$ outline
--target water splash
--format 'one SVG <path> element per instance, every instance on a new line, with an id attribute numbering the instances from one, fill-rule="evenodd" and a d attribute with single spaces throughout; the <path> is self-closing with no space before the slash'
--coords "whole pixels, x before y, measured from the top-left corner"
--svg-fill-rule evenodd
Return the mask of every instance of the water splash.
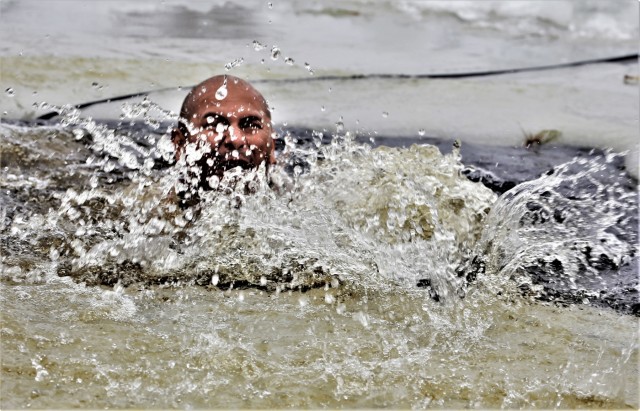
<path id="1" fill-rule="evenodd" d="M 513 280 L 520 291 L 545 300 L 569 303 L 593 303 L 614 307 L 626 312 L 638 312 L 637 296 L 639 290 L 634 268 L 637 263 L 638 219 L 638 197 L 630 187 L 624 171 L 611 172 L 621 160 L 620 155 L 608 154 L 590 159 L 576 159 L 560 166 L 538 179 L 520 185 L 505 194 L 493 207 L 474 258 L 475 269 L 501 278 Z M 632 270 L 627 274 L 625 266 Z"/>
<path id="2" fill-rule="evenodd" d="M 54 208 L 43 215 L 11 222 L 13 232 L 31 236 L 28 224 L 50 223 L 36 236 L 43 242 L 58 230 L 66 232 L 60 244 L 42 255 L 46 261 L 54 254 L 58 274 L 74 276 L 88 283 L 123 284 L 175 281 L 203 284 L 251 284 L 272 289 L 279 287 L 297 288 L 328 284 L 335 278 L 355 284 L 385 284 L 390 280 L 410 288 L 429 271 L 436 289 L 442 272 L 442 288 L 453 276 L 451 268 L 459 258 L 459 247 L 477 234 L 476 221 L 495 198 L 489 190 L 482 188 L 477 205 L 456 199 L 458 218 L 465 223 L 454 225 L 449 210 L 451 184 L 465 190 L 466 185 L 475 185 L 459 175 L 460 166 L 455 158 L 443 157 L 434 148 L 414 147 L 408 150 L 371 149 L 354 142 L 349 135 L 336 135 L 331 146 L 321 147 L 322 134 L 310 148 L 297 147 L 291 138 L 280 156 L 280 166 L 272 171 L 272 178 L 293 179 L 287 195 L 277 195 L 270 187 L 263 170 L 241 174 L 228 173 L 222 181 L 216 181 L 217 191 L 199 194 L 201 206 L 182 210 L 167 199 L 172 190 L 180 191 L 180 168 L 190 167 L 186 162 L 160 172 L 155 167 L 172 161 L 171 143 L 163 150 L 168 135 L 153 140 L 154 148 L 143 148 L 130 137 L 80 116 L 76 110 L 63 107 L 63 121 L 71 130 L 73 140 L 86 141 L 94 154 L 87 156 L 81 179 L 62 185 Z M 146 99 L 139 103 L 122 107 L 124 118 L 142 117 L 153 130 L 157 124 L 150 121 L 150 115 L 159 108 Z M 122 173 L 124 187 L 113 186 L 113 172 Z M 428 249 L 434 256 L 426 261 L 417 255 Z M 393 268 L 387 265 L 390 260 L 403 261 Z M 291 177 L 283 171 L 291 166 Z"/>
<path id="3" fill-rule="evenodd" d="M 635 406 L 637 341 L 629 342 L 637 323 L 607 311 L 563 310 L 530 303 L 509 291 L 518 286 L 523 257 L 553 253 L 566 255 L 566 261 L 589 261 L 582 249 L 556 246 L 572 238 L 608 239 L 589 255 L 605 254 L 613 261 L 624 265 L 624 235 L 635 222 L 623 219 L 623 209 L 633 207 L 633 198 L 613 175 L 608 183 L 596 183 L 615 156 L 570 164 L 499 199 L 487 189 L 462 177 L 458 149 L 445 156 L 428 144 L 401 148 L 376 148 L 356 142 L 351 134 L 314 132 L 309 144 L 296 143 L 297 134 L 285 134 L 272 179 L 282 178 L 281 192 L 270 188 L 264 172 L 230 174 L 214 191 L 201 193 L 200 206 L 181 208 L 170 200 L 184 164 L 144 166 L 147 159 L 164 155 L 157 142 L 169 139 L 149 125 L 141 135 L 96 123 L 65 107 L 65 126 L 30 128 L 2 126 L 3 184 L 1 287 L 5 317 L 1 336 L 13 350 L 6 368 L 37 376 L 37 366 L 48 372 L 33 384 L 64 383 L 67 405 L 82 406 L 73 394 L 98 386 L 96 403 L 107 406 L 134 404 L 210 407 L 246 396 L 244 406 L 277 406 L 284 394 L 291 405 L 345 406 L 378 405 L 465 407 Z M 486 257 L 485 270 L 465 288 L 464 300 L 455 294 L 464 283 L 458 272 L 460 262 L 473 260 L 477 252 Z M 35 406 L 46 407 L 48 398 L 59 401 L 62 394 L 34 395 L 27 393 L 5 403 L 18 406 L 25 397 Z M 151 101 L 126 108 L 126 116 L 158 113 Z M 553 239 L 552 209 L 559 206 L 565 226 Z M 134 148 L 151 138 L 156 144 L 144 150 Z M 119 160 L 132 154 L 137 163 Z M 43 315 L 51 316 L 46 328 L 42 326 Z M 86 284 L 110 284 L 109 290 Z M 290 291 L 316 287 L 304 294 Z M 428 281 L 430 290 L 415 287 Z M 273 372 L 283 376 L 274 384 Z M 232 384 L 232 378 L 251 384 Z M 38 358 L 33 350 L 48 353 Z"/>

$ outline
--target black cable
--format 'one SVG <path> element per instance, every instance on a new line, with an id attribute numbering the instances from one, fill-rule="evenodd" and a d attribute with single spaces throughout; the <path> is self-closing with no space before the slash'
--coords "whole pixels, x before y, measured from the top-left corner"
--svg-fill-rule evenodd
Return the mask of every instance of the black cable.
<path id="1" fill-rule="evenodd" d="M 305 77 L 277 79 L 263 79 L 251 81 L 253 83 L 293 83 L 317 81 L 339 81 L 354 80 L 377 79 L 455 79 L 492 76 L 525 72 L 540 71 L 574 67 L 586 65 L 606 63 L 620 63 L 638 60 L 639 53 L 596 59 L 591 59 L 559 64 L 507 69 L 492 70 L 473 72 L 429 74 L 370 74 L 336 75 Z M 128 94 L 84 103 L 73 106 L 77 109 L 83 109 L 94 105 L 124 100 L 136 97 L 145 96 L 152 93 L 181 89 L 181 87 L 170 87 L 165 88 Z M 37 117 L 37 120 L 48 120 L 58 115 L 58 111 L 53 111 Z M 189 89 L 195 86 L 188 86 Z"/>

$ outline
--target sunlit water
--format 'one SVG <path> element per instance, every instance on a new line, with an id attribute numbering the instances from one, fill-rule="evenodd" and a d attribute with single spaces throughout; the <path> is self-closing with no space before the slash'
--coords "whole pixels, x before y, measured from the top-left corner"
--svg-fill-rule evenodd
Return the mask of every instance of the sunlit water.
<path id="1" fill-rule="evenodd" d="M 464 176 L 468 170 L 455 148 L 444 155 L 433 146 L 379 147 L 354 138 L 356 129 L 372 139 L 379 132 L 399 136 L 433 135 L 484 144 L 522 144 L 522 133 L 553 127 L 564 134 L 558 143 L 637 150 L 637 87 L 622 84 L 622 76 L 637 73 L 637 65 L 609 65 L 511 78 L 452 82 L 403 80 L 358 82 L 262 83 L 259 88 L 269 98 L 279 130 L 288 122 L 316 130 L 305 137 L 280 131 L 277 167 L 269 173 L 278 184 L 272 189 L 262 171 L 225 180 L 218 191 L 203 193 L 200 204 L 180 209 L 170 195 L 180 176 L 166 132 L 187 89 L 151 94 L 151 100 L 118 102 L 79 112 L 66 106 L 56 124 L 17 123 L 61 105 L 148 89 L 189 84 L 226 70 L 254 81 L 327 74 L 452 72 L 545 64 L 624 53 L 637 48 L 637 3 L 598 2 L 348 2 L 315 4 L 294 1 L 250 4 L 186 2 L 1 2 L 2 118 L 11 120 L 0 126 L 0 302 L 2 309 L 0 407 L 5 408 L 188 408 L 375 407 L 410 408 L 640 408 L 638 388 L 638 183 L 626 173 L 623 155 L 607 152 L 572 160 L 500 196 Z M 637 156 L 626 156 L 630 172 L 637 175 Z"/>

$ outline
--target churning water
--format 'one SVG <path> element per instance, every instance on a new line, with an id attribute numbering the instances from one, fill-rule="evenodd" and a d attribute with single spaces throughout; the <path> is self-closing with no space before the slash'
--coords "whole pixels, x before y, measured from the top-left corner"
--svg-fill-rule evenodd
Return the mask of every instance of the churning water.
<path id="1" fill-rule="evenodd" d="M 179 176 L 179 166 L 169 167 L 172 146 L 149 118 L 146 127 L 108 127 L 68 110 L 59 125 L 38 127 L 2 126 L 3 167 L 9 167 L 3 189 L 3 405 L 7 407 L 142 406 L 167 407 L 356 407 L 360 406 L 427 407 L 634 407 L 637 403 L 637 317 L 591 307 L 590 298 L 600 305 L 609 293 L 612 307 L 626 313 L 637 312 L 637 282 L 615 285 L 616 274 L 637 252 L 637 196 L 618 176 L 602 182 L 601 173 L 616 155 L 573 161 L 534 181 L 518 186 L 499 198 L 485 186 L 465 178 L 457 149 L 443 156 L 435 146 L 417 144 L 404 148 L 374 147 L 356 142 L 348 132 L 326 136 L 314 131 L 308 140 L 286 131 L 281 135 L 280 168 L 271 173 L 289 181 L 287 190 L 271 190 L 261 171 L 222 182 L 219 190 L 203 194 L 200 204 L 180 209 L 169 195 Z M 127 109 L 128 116 L 145 114 L 149 103 Z"/>
<path id="2" fill-rule="evenodd" d="M 51 47 L 57 57 L 19 56 L 28 40 L 3 43 L 4 122 L 0 126 L 1 177 L 0 276 L 2 376 L 1 408 L 345 408 L 368 407 L 419 408 L 638 408 L 638 182 L 625 170 L 625 155 L 606 150 L 576 150 L 574 155 L 516 178 L 531 162 L 540 165 L 564 148 L 511 151 L 484 146 L 494 135 L 511 134 L 476 110 L 478 94 L 493 96 L 497 116 L 508 116 L 516 94 L 534 95 L 530 129 L 546 129 L 553 114 L 567 108 L 550 124 L 568 136 L 591 130 L 593 146 L 616 146 L 615 137 L 633 141 L 638 92 L 620 83 L 627 66 L 612 66 L 550 76 L 551 83 L 530 77 L 509 83 L 418 83 L 411 81 L 265 86 L 279 117 L 291 114 L 292 128 L 278 120 L 278 164 L 267 179 L 263 171 L 228 176 L 215 191 L 203 193 L 198 204 L 180 208 L 171 195 L 183 171 L 174 161 L 169 135 L 177 107 L 150 99 L 117 103 L 111 120 L 99 121 L 66 105 L 55 122 L 33 122 L 33 100 L 65 104 L 82 100 L 78 88 L 56 89 L 81 78 L 98 98 L 125 92 L 156 75 L 170 85 L 201 80 L 210 75 L 195 52 L 212 37 L 221 54 L 216 70 L 247 70 L 251 79 L 270 67 L 272 77 L 289 75 L 278 65 L 291 55 L 304 73 L 408 70 L 414 72 L 466 66 L 479 51 L 492 63 L 530 64 L 543 55 L 560 56 L 571 42 L 574 57 L 589 57 L 590 50 L 608 51 L 635 41 L 638 25 L 599 2 L 555 2 L 549 7 L 533 3 L 394 2 L 365 7 L 357 1 L 334 7 L 313 7 L 294 1 L 262 5 L 273 24 L 260 20 L 258 11 L 224 3 L 210 7 L 176 2 L 164 6 L 97 2 L 97 10 L 107 9 L 128 24 L 109 38 L 115 46 L 96 52 L 95 39 L 114 30 L 75 1 L 82 40 L 74 40 L 80 57 L 69 51 L 68 27 L 61 23 L 38 47 Z M 33 8 L 44 7 L 50 17 L 62 12 L 49 4 L 7 2 L 0 11 L 17 19 L 0 30 L 40 30 Z M 455 119 L 464 138 L 480 128 L 478 144 L 430 145 L 420 138 L 395 138 L 404 133 L 448 135 Z M 308 54 L 314 30 L 336 26 L 334 30 L 314 61 Z M 397 104 L 430 108 L 430 117 L 403 117 Z M 305 41 L 284 43 L 289 25 L 307 26 Z M 397 38 L 407 38 L 414 58 L 398 64 Z M 341 42 L 346 30 L 354 38 L 379 40 L 356 49 Z M 374 132 L 354 132 L 356 118 L 365 127 L 398 133 L 386 139 Z M 164 53 L 185 61 L 162 65 L 146 59 Z M 268 56 L 255 65 L 233 40 L 251 45 L 251 56 Z M 239 19 L 244 25 L 207 26 L 218 17 Z M 384 23 L 389 31 L 385 40 L 366 30 Z M 463 27 L 460 44 L 451 44 L 450 27 Z M 425 50 L 418 47 L 424 29 L 433 36 Z M 598 112 L 586 122 L 570 113 Z M 366 111 L 377 95 L 386 105 Z M 442 115 L 448 104 L 464 115 Z M 592 90 L 595 73 L 607 73 Z M 271 60 L 276 37 L 279 43 L 277 60 Z M 564 86 L 561 98 L 550 92 Z M 612 72 L 616 85 L 604 82 Z"/>

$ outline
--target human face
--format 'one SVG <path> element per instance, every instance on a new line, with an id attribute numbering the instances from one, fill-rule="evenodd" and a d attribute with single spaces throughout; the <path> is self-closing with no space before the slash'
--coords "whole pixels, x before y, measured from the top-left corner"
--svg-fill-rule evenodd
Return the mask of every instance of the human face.
<path id="1" fill-rule="evenodd" d="M 222 177 L 225 171 L 238 167 L 245 169 L 254 169 L 263 163 L 270 164 L 275 163 L 274 149 L 271 120 L 262 96 L 246 82 L 229 79 L 225 81 L 204 83 L 196 87 L 185 100 L 185 118 L 181 119 L 179 131 L 182 143 L 178 144 L 178 156 L 184 154 L 188 165 L 195 166 L 203 186 L 208 187 L 208 179 L 212 176 Z M 218 91 L 221 87 L 226 88 L 226 96 Z"/>

